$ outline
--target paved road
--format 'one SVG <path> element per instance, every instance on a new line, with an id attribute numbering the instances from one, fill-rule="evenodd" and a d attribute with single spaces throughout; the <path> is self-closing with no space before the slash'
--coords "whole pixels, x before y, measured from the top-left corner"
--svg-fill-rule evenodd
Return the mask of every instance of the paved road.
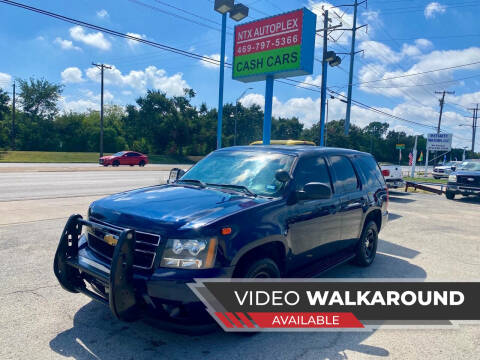
<path id="1" fill-rule="evenodd" d="M 112 178 L 106 175 L 94 181 L 85 172 L 53 174 L 45 179 L 41 173 L 28 174 L 28 185 L 16 185 L 20 178 L 2 178 L 2 185 L 8 184 L 8 195 L 0 188 L 3 199 L 9 196 L 18 200 L 0 203 L 0 313 L 0 359 L 160 359 L 164 358 L 175 359 L 364 359 L 392 358 L 397 359 L 471 359 L 477 357 L 480 350 L 480 326 L 464 325 L 452 330 L 379 330 L 371 333 L 359 332 L 305 333 L 264 333 L 249 337 L 219 332 L 198 336 L 187 336 L 153 328 L 142 322 L 127 324 L 114 319 L 107 308 L 81 295 L 67 293 L 60 288 L 52 272 L 52 260 L 59 235 L 68 215 L 73 212 L 85 212 L 89 203 L 99 196 L 64 198 L 58 195 L 72 194 L 68 189 L 78 187 L 85 193 L 111 190 L 140 182 L 144 185 L 157 183 L 160 174 L 147 178 L 148 174 L 140 171 L 131 173 L 133 177 L 123 180 L 120 176 Z M 374 265 L 366 269 L 347 264 L 327 273 L 325 277 L 403 277 L 434 280 L 478 281 L 480 269 L 479 214 L 480 201 L 467 200 L 451 201 L 436 195 L 392 193 L 390 208 L 392 214 L 389 226 L 382 231 L 379 253 Z M 38 194 L 55 198 L 31 200 Z M 50 180 L 54 189 L 47 187 Z"/>
<path id="2" fill-rule="evenodd" d="M 63 197 L 72 197 L 108 194 L 114 193 L 130 189 L 163 183 L 167 180 L 168 175 L 168 171 L 147 171 L 137 168 L 137 170 L 129 171 L 116 170 L 114 171 L 92 171 L 70 172 L 0 172 L 0 201 L 22 200 L 33 199 L 47 199 Z"/>

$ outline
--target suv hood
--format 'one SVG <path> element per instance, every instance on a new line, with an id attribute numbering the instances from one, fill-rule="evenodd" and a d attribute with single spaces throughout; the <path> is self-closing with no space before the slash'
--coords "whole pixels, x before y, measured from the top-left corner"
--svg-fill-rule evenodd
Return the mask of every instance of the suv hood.
<path id="1" fill-rule="evenodd" d="M 166 230 L 183 230 L 202 227 L 222 218 L 273 200 L 265 198 L 254 198 L 235 193 L 229 193 L 209 188 L 201 188 L 179 185 L 163 185 L 144 188 L 116 194 L 93 202 L 90 209 L 89 215 L 99 220 L 115 225 L 127 228 L 129 227 L 143 231 L 160 233 Z"/>
<path id="2" fill-rule="evenodd" d="M 480 171 L 469 171 L 457 170 L 459 171 L 455 171 L 453 174 L 461 176 L 480 176 Z"/>

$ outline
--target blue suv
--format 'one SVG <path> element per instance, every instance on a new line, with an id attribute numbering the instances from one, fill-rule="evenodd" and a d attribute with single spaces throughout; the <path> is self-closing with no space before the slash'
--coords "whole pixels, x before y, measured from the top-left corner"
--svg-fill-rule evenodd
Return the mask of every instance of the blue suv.
<path id="1" fill-rule="evenodd" d="M 186 172 L 174 171 L 170 183 L 120 193 L 93 202 L 88 211 L 88 220 L 73 214 L 69 219 L 62 234 L 54 260 L 54 272 L 63 288 L 74 293 L 82 293 L 109 306 L 114 315 L 122 320 L 130 321 L 144 315 L 177 323 L 191 324 L 205 321 L 208 317 L 201 304 L 186 284 L 196 278 L 225 277 L 249 278 L 311 277 L 352 259 L 360 266 L 369 266 L 375 258 L 379 231 L 385 226 L 388 216 L 388 191 L 379 167 L 372 155 L 352 150 L 303 146 L 239 146 L 214 151 Z"/>

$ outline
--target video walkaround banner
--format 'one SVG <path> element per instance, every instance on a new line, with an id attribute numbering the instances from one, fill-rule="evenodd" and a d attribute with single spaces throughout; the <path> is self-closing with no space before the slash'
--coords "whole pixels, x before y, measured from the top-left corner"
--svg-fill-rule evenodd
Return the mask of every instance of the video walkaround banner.
<path id="1" fill-rule="evenodd" d="M 389 280 L 381 279 L 276 279 L 197 279 L 189 286 L 205 305 L 208 311 L 225 331 L 275 331 L 364 330 L 368 331 L 379 327 L 386 328 L 446 328 L 466 322 L 480 324 L 480 282 L 420 282 L 408 279 Z"/>

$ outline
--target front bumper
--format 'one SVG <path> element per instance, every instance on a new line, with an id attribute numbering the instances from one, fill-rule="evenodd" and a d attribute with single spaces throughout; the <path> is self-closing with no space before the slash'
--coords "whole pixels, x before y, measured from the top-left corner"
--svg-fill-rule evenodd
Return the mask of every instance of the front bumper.
<path id="1" fill-rule="evenodd" d="M 471 187 L 460 184 L 454 183 L 448 183 L 446 191 L 452 193 L 463 195 L 480 195 L 480 187 Z"/>
<path id="2" fill-rule="evenodd" d="M 232 277 L 233 268 L 227 267 L 198 270 L 163 268 L 159 268 L 149 271 L 138 271 L 133 268 L 135 241 L 135 230 L 119 230 L 85 220 L 79 215 L 72 215 L 69 219 L 62 234 L 54 260 L 54 272 L 62 287 L 69 292 L 82 293 L 109 306 L 113 314 L 119 319 L 125 321 L 132 321 L 144 316 L 152 317 L 179 323 L 201 324 L 212 320 L 205 310 L 203 305 L 186 284 L 192 282 L 194 278 Z M 92 251 L 82 239 L 82 225 L 109 231 L 119 237 L 110 264 Z"/>

